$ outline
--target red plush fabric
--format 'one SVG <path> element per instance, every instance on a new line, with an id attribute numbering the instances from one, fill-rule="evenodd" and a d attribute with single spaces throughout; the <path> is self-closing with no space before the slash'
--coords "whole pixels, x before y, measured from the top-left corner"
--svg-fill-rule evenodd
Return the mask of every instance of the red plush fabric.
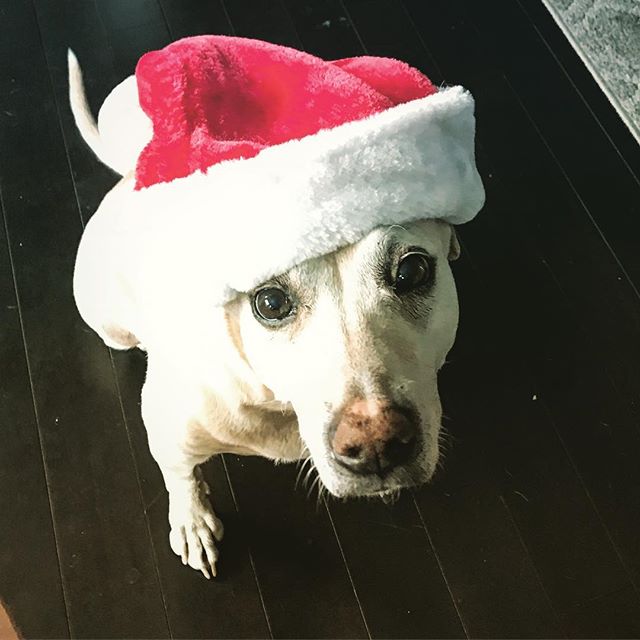
<path id="1" fill-rule="evenodd" d="M 136 170 L 136 189 L 186 176 L 198 170 L 203 170 L 223 160 L 252 157 L 266 147 L 299 138 L 380 112 L 395 105 L 435 93 L 437 89 L 423 74 L 404 63 L 387 58 L 361 57 L 328 62 L 296 50 L 255 40 L 221 36 L 198 36 L 178 41 L 161 50 L 148 53 L 140 59 L 136 71 L 140 105 L 153 122 L 153 138 L 140 155 Z"/>

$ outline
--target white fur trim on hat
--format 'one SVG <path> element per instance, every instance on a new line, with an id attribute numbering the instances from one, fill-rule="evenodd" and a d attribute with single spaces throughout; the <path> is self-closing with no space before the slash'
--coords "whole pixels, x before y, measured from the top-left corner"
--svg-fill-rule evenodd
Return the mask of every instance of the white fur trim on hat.
<path id="1" fill-rule="evenodd" d="M 127 205 L 131 215 L 146 218 L 147 237 L 141 239 L 158 259 L 171 259 L 170 241 L 180 235 L 184 242 L 193 242 L 193 252 L 209 251 L 206 262 L 215 275 L 217 291 L 210 292 L 217 304 L 223 304 L 240 292 L 244 292 L 310 258 L 321 256 L 357 241 L 377 226 L 399 224 L 423 218 L 438 218 L 454 224 L 468 222 L 484 204 L 484 189 L 476 168 L 474 154 L 474 100 L 463 87 L 452 87 L 354 122 L 265 149 L 253 158 L 224 161 L 202 172 L 129 193 Z M 240 250 L 248 259 L 234 260 Z"/>

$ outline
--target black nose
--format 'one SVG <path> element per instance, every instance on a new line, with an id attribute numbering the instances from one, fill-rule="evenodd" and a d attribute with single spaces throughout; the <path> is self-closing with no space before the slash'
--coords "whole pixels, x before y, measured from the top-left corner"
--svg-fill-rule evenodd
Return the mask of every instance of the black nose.
<path id="1" fill-rule="evenodd" d="M 416 438 L 412 437 L 406 443 L 395 438 L 385 443 L 379 448 L 351 446 L 345 454 L 334 453 L 334 458 L 339 464 L 354 473 L 362 475 L 376 474 L 382 477 L 396 467 L 407 463 L 411 458 L 415 450 Z"/>
<path id="2" fill-rule="evenodd" d="M 331 441 L 334 459 L 343 467 L 354 473 L 362 475 L 376 474 L 382 477 L 393 469 L 409 462 L 415 453 L 419 420 L 398 408 L 387 405 L 380 405 L 370 402 L 356 401 L 350 405 L 340 418 Z"/>

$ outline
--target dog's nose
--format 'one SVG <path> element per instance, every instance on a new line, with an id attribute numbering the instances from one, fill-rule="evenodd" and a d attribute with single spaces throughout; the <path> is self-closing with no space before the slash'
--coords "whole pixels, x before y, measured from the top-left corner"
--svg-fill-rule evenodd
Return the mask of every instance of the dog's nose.
<path id="1" fill-rule="evenodd" d="M 375 401 L 357 400 L 347 407 L 338 422 L 331 440 L 334 458 L 342 466 L 357 474 L 375 474 L 383 476 L 394 468 L 409 461 L 415 450 L 418 430 L 417 419 L 409 412 L 398 407 Z"/>

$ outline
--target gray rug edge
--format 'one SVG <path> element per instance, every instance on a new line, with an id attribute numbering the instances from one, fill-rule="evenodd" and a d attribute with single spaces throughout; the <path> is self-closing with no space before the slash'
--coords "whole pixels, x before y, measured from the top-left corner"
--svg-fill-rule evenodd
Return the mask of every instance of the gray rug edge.
<path id="1" fill-rule="evenodd" d="M 553 0 L 541 0 L 545 7 L 574 49 L 609 100 L 635 139 L 640 145 L 640 129 L 632 117 L 621 104 L 616 94 L 610 90 L 607 84 L 590 58 L 565 22 L 560 12 L 552 3 Z"/>

